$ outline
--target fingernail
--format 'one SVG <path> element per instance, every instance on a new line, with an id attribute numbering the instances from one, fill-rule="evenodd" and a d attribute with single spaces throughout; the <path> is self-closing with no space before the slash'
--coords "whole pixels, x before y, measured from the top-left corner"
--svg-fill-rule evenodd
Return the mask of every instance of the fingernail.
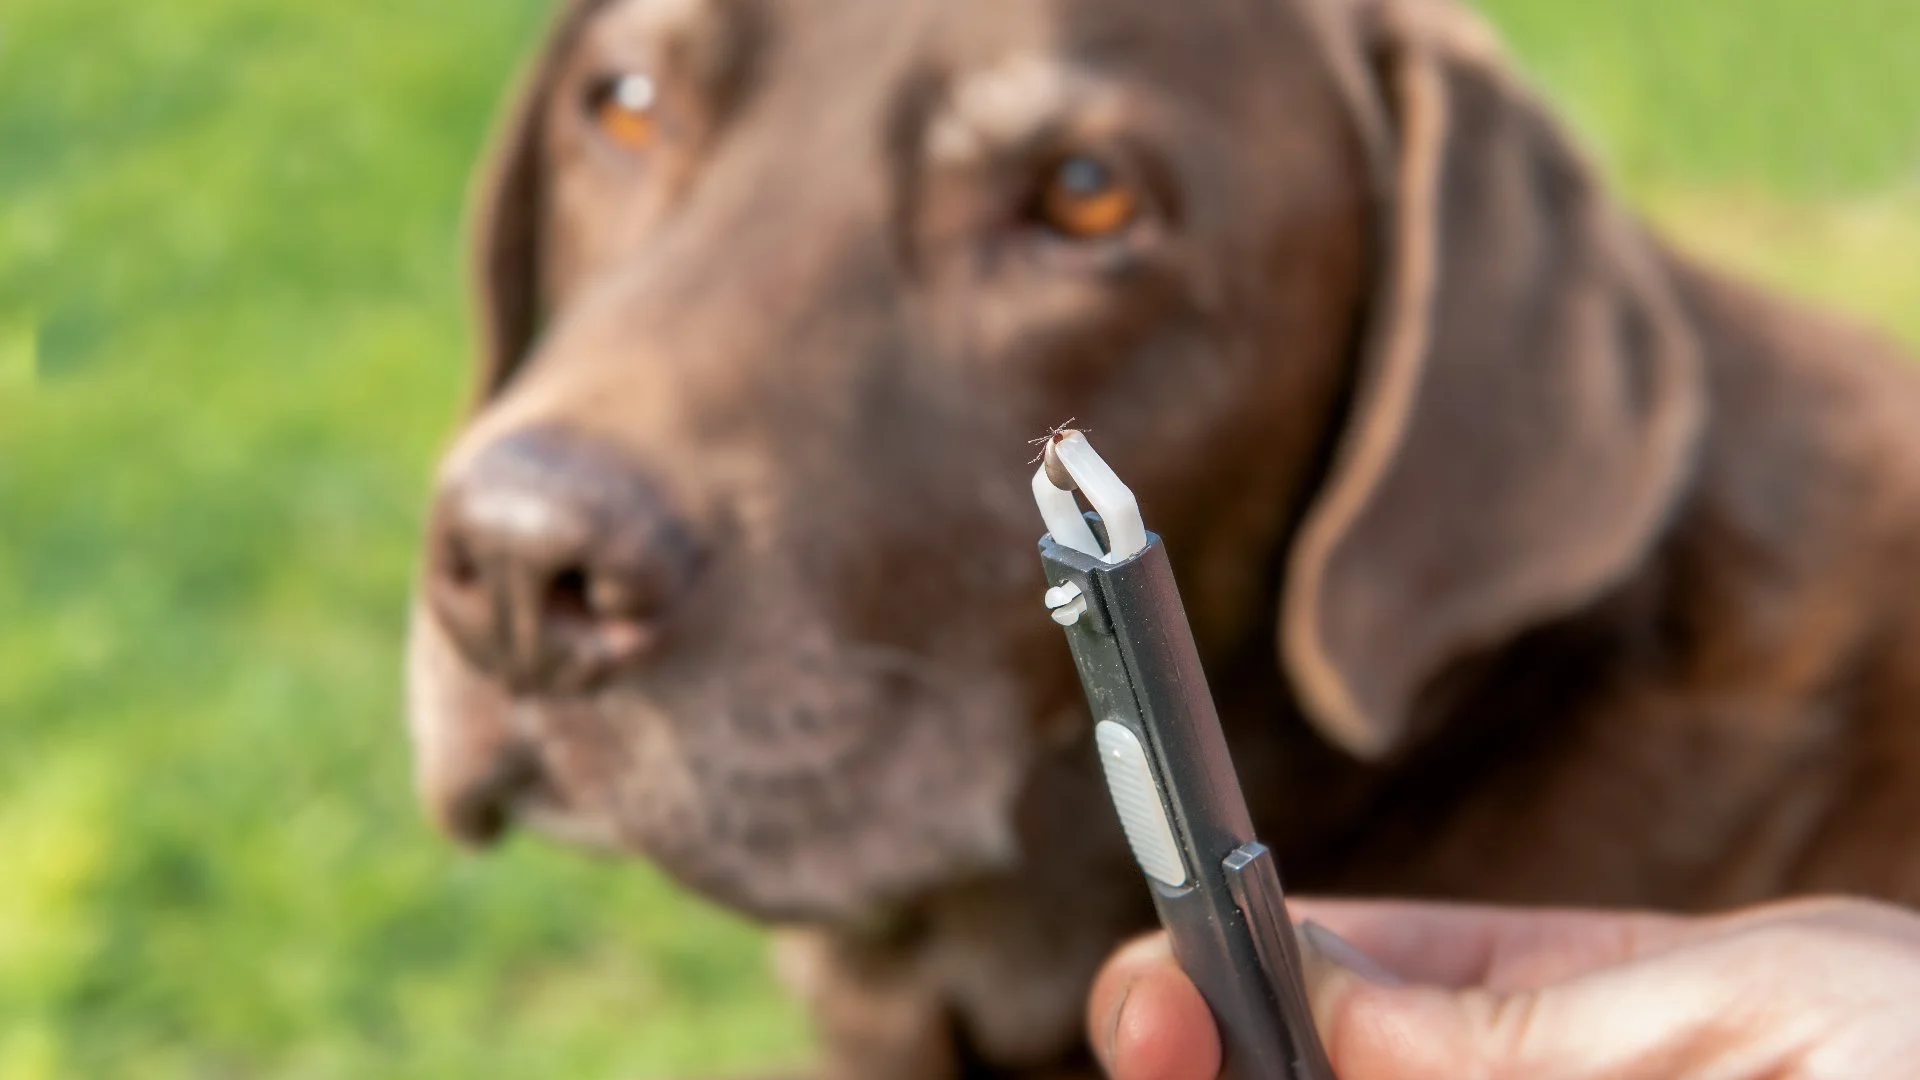
<path id="1" fill-rule="evenodd" d="M 1310 920 L 1300 924 L 1298 935 L 1303 947 L 1309 954 L 1349 971 L 1370 982 L 1387 986 L 1400 986 L 1404 981 L 1353 944 L 1322 925 Z"/>

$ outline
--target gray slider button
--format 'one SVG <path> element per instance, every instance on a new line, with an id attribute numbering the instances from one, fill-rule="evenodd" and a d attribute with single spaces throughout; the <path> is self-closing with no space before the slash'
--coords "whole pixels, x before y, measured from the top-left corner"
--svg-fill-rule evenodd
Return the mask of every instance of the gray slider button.
<path id="1" fill-rule="evenodd" d="M 1189 877 L 1142 743 L 1127 726 L 1107 719 L 1096 726 L 1097 745 L 1110 792 L 1133 853 L 1144 872 L 1170 888 L 1185 886 Z"/>

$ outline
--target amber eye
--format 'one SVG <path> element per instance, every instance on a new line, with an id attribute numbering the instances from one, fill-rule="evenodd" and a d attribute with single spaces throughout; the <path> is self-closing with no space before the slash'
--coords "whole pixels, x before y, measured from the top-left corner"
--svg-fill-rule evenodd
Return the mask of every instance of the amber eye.
<path id="1" fill-rule="evenodd" d="M 598 87 L 592 96 L 590 103 L 592 117 L 602 134 L 617 145 L 629 150 L 642 150 L 652 145 L 658 134 L 656 111 L 658 91 L 654 80 L 649 75 L 633 73 L 610 80 Z"/>
<path id="2" fill-rule="evenodd" d="M 1076 239 L 1095 239 L 1113 235 L 1134 221 L 1140 210 L 1138 193 L 1111 165 L 1097 158 L 1079 155 L 1065 158 L 1055 165 L 1047 177 L 1038 202 L 1037 215 L 1044 224 L 1062 235 Z"/>

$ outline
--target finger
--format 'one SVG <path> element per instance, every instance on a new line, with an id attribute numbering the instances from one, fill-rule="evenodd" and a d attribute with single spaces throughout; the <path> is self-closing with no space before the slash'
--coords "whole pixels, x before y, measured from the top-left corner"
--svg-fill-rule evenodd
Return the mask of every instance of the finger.
<path id="1" fill-rule="evenodd" d="M 1838 931 L 1877 936 L 1892 942 L 1920 945 L 1920 918 L 1911 910 L 1882 902 L 1844 896 L 1810 896 L 1779 901 L 1717 916 L 1706 921 L 1721 934 L 1773 926 L 1799 926 L 1807 929 Z"/>
<path id="2" fill-rule="evenodd" d="M 1850 957 L 1835 965 L 1833 933 L 1795 925 L 1717 936 L 1543 987 L 1508 990 L 1381 984 L 1325 959 L 1323 949 L 1309 949 L 1305 971 L 1317 1025 L 1341 1080 L 1439 1080 L 1463 1076 L 1588 1078 L 1695 1075 L 1694 1068 L 1712 1063 L 1711 1075 L 1777 1075 L 1852 1013 L 1844 979 L 1832 978 L 1833 970 L 1867 966 Z"/>
<path id="3" fill-rule="evenodd" d="M 1410 985 L 1380 975 L 1377 963 L 1318 923 L 1304 923 L 1299 936 L 1305 985 L 1316 1026 L 1335 1073 L 1345 1080 L 1457 1080 L 1474 1061 L 1459 1053 L 1457 992 L 1428 986 Z"/>
<path id="4" fill-rule="evenodd" d="M 1202 996 L 1175 963 L 1164 933 L 1137 940 L 1117 953 L 1097 977 L 1088 1010 L 1088 1036 L 1097 1057 L 1112 1080 L 1215 1080 L 1221 1067 L 1221 1050 L 1215 1022 Z"/>
<path id="5" fill-rule="evenodd" d="M 1454 1046 L 1471 1047 L 1496 1075 L 1543 1076 L 1577 1061 L 1582 1077 L 1698 1075 L 1781 1076 L 1838 1018 L 1832 1010 L 1839 997 L 1818 986 L 1820 963 L 1798 964 L 1764 938 L 1738 934 L 1689 944 L 1615 968 L 1599 970 L 1543 989 L 1509 992 L 1469 991 L 1458 995 Z"/>
<path id="6" fill-rule="evenodd" d="M 1449 904 L 1289 898 L 1293 917 L 1321 924 L 1403 981 L 1450 987 L 1480 986 L 1500 991 L 1536 987 L 1660 952 L 1708 935 L 1712 928 L 1704 921 L 1649 913 L 1570 910 L 1525 910 Z"/>

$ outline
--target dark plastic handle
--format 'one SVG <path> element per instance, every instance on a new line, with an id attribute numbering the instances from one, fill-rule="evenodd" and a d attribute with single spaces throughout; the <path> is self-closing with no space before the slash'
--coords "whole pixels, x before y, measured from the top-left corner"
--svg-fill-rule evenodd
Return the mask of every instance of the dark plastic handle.
<path id="1" fill-rule="evenodd" d="M 1095 721 L 1121 723 L 1144 745 L 1153 783 L 1186 867 L 1185 882 L 1174 888 L 1148 874 L 1149 887 L 1179 963 L 1199 988 L 1219 1023 L 1225 1054 L 1223 1074 L 1231 1080 L 1335 1080 L 1308 1010 L 1299 961 L 1274 859 L 1255 836 L 1160 537 L 1149 533 L 1145 550 L 1114 566 L 1043 538 L 1040 547 L 1050 586 L 1078 586 L 1087 609 L 1066 631 Z"/>

